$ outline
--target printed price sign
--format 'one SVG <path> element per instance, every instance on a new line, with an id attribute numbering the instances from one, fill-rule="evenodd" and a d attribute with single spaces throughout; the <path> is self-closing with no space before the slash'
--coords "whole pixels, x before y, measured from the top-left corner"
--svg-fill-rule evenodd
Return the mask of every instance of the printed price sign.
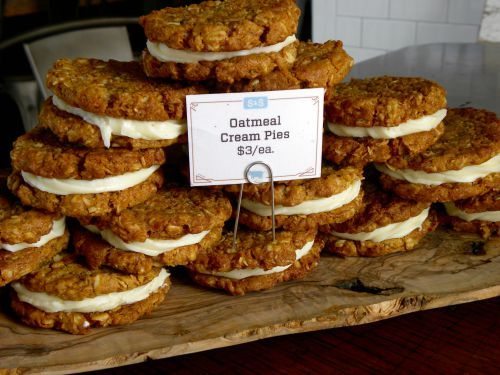
<path id="1" fill-rule="evenodd" d="M 321 165 L 324 88 L 263 92 L 196 95 L 187 96 L 187 109 L 191 186 L 219 185 L 245 183 L 245 171 L 250 164 L 257 161 L 267 164 L 271 168 L 274 181 L 321 177 Z M 269 182 L 269 174 L 265 166 L 257 164 L 247 173 L 252 182 Z"/>

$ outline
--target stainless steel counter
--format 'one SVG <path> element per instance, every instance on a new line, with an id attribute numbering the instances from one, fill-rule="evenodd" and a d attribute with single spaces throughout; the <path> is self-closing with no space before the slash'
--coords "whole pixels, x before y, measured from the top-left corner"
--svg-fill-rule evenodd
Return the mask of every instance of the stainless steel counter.
<path id="1" fill-rule="evenodd" d="M 496 112 L 500 117 L 500 43 L 474 43 L 470 44 L 433 44 L 409 47 L 356 64 L 350 73 L 349 78 L 362 78 L 381 75 L 406 76 L 419 76 L 437 81 L 447 89 L 449 107 L 468 106 L 490 110 Z"/>

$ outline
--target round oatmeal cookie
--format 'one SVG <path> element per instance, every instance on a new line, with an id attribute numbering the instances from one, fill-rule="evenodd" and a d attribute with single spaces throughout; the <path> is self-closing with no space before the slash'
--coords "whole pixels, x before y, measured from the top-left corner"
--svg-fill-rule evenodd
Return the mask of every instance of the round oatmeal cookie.
<path id="1" fill-rule="evenodd" d="M 156 193 L 163 183 L 163 175 L 161 170 L 157 170 L 151 176 L 141 183 L 126 189 L 118 191 L 93 194 L 80 194 L 58 195 L 43 191 L 31 186 L 25 182 L 18 171 L 13 172 L 8 179 L 8 186 L 12 193 L 18 197 L 23 204 L 51 212 L 61 213 L 65 215 L 73 217 L 94 216 L 100 216 L 112 213 L 117 213 L 129 207 L 141 203 Z"/>
<path id="2" fill-rule="evenodd" d="M 233 295 L 243 295 L 248 292 L 269 289 L 281 282 L 303 278 L 316 266 L 319 260 L 319 256 L 324 244 L 321 239 L 316 238 L 316 231 L 300 232 L 276 232 L 276 240 L 272 242 L 272 233 L 239 231 L 235 249 L 233 249 L 232 233 L 227 234 L 217 245 L 210 249 L 201 253 L 197 259 L 188 265 L 192 279 L 198 284 L 209 287 L 223 289 Z"/>
<path id="3" fill-rule="evenodd" d="M 490 191 L 485 194 L 453 202 L 446 203 L 445 208 L 448 215 L 444 218 L 444 222 L 451 226 L 456 231 L 461 232 L 476 233 L 480 235 L 484 238 L 500 235 L 500 190 L 497 188 Z"/>
<path id="4" fill-rule="evenodd" d="M 15 140 L 11 153 L 12 168 L 46 178 L 91 180 L 120 175 L 163 164 L 165 160 L 164 149 L 158 148 L 138 150 L 121 149 L 90 149 L 62 143 L 48 130 L 37 127 Z"/>
<path id="5" fill-rule="evenodd" d="M 103 264 L 129 273 L 140 273 L 152 265 L 171 266 L 183 265 L 194 260 L 199 252 L 214 245 L 220 238 L 224 223 L 231 217 L 232 209 L 230 202 L 219 192 L 215 192 L 205 189 L 173 188 L 164 188 L 145 202 L 116 214 L 93 218 L 80 218 L 81 224 L 94 233 L 82 229 L 75 231 L 73 241 L 76 251 L 84 256 L 92 269 Z"/>
<path id="6" fill-rule="evenodd" d="M 364 166 L 369 163 L 374 162 L 381 163 L 386 161 L 393 157 L 418 154 L 426 150 L 438 141 L 444 131 L 444 124 L 440 123 L 437 127 L 429 131 L 415 133 L 404 136 L 391 139 L 377 139 L 366 137 L 359 138 L 351 137 L 342 137 L 326 131 L 323 136 L 323 157 L 330 162 L 340 165 Z"/>
<path id="7" fill-rule="evenodd" d="M 412 250 L 426 234 L 436 228 L 438 223 L 437 217 L 434 212 L 429 212 L 430 204 L 428 203 L 405 200 L 394 195 L 380 190 L 377 186 L 370 184 L 365 184 L 364 207 L 352 218 L 343 222 L 320 226 L 320 230 L 325 236 L 327 250 L 332 253 L 344 256 L 379 256 L 395 252 Z M 353 238 L 349 238 L 350 235 L 363 236 L 365 233 L 367 240 Z"/>
<path id="8" fill-rule="evenodd" d="M 59 260 L 27 276 L 20 281 L 12 285 L 13 289 L 11 304 L 14 311 L 24 323 L 34 327 L 53 328 L 75 334 L 81 334 L 88 333 L 91 327 L 103 327 L 111 325 L 119 325 L 131 323 L 150 311 L 163 300 L 170 287 L 169 273 L 162 269 L 155 268 L 148 272 L 140 275 L 129 275 L 105 269 L 91 270 L 80 264 L 74 255 L 66 255 Z M 116 298 L 116 293 L 120 293 L 121 298 Z M 131 296 L 129 292 L 133 292 L 137 295 Z"/>
<path id="9" fill-rule="evenodd" d="M 303 231 L 311 229 L 316 229 L 318 225 L 344 221 L 350 218 L 362 207 L 362 192 L 359 187 L 363 172 L 361 168 L 351 167 L 339 168 L 331 166 L 323 166 L 321 178 L 275 182 L 274 192 L 275 196 L 275 221 L 276 227 L 291 231 Z M 271 206 L 272 198 L 271 184 L 267 183 L 257 185 L 251 184 L 244 184 L 242 206 L 240 217 L 240 222 L 250 228 L 256 230 L 270 230 L 272 226 Z M 225 189 L 236 196 L 239 192 L 239 186 L 227 185 Z M 334 199 L 335 194 L 340 196 Z"/>
<path id="10" fill-rule="evenodd" d="M 323 87 L 328 90 L 336 84 L 342 81 L 349 72 L 353 64 L 353 60 L 346 52 L 341 41 L 328 41 L 322 44 L 307 42 L 301 42 L 298 46 L 297 56 L 292 66 L 287 69 L 276 69 L 266 75 L 250 80 L 243 80 L 235 82 L 231 85 L 223 84 L 218 84 L 218 91 L 227 92 L 242 92 L 265 91 Z"/>
<path id="11" fill-rule="evenodd" d="M 393 157 L 387 161 L 385 166 L 378 167 L 382 172 L 381 181 L 384 188 L 395 192 L 404 198 L 435 202 L 440 201 L 444 202 L 464 199 L 483 194 L 499 185 L 500 181 L 500 172 L 498 160 L 500 152 L 500 121 L 493 112 L 471 108 L 460 109 L 450 109 L 444 121 L 445 127 L 444 133 L 436 143 L 420 154 L 412 156 Z M 436 179 L 437 183 L 431 184 L 426 183 L 429 178 Z M 471 171 L 479 165 L 483 165 L 480 170 Z M 476 176 L 474 180 L 470 182 L 470 176 Z M 441 176 L 447 176 L 444 180 Z"/>
<path id="12" fill-rule="evenodd" d="M 472 108 L 455 108 L 448 110 L 447 115 L 444 120 L 445 130 L 438 142 L 419 155 L 412 156 L 396 157 L 389 160 L 387 164 L 396 169 L 410 169 L 432 173 L 461 169 L 468 166 L 481 164 L 500 154 L 500 121 L 494 112 Z"/>
<path id="13" fill-rule="evenodd" d="M 427 233 L 434 231 L 437 227 L 439 222 L 435 213 L 431 212 L 429 216 L 423 223 L 420 229 L 416 229 L 403 237 L 385 240 L 381 242 L 367 241 L 354 241 L 345 239 L 330 235 L 325 235 L 325 250 L 333 254 L 341 256 L 351 256 L 374 257 L 381 256 L 397 252 L 408 251 L 414 249 Z"/>
<path id="14" fill-rule="evenodd" d="M 163 121 L 171 119 L 186 119 L 186 112 L 185 99 L 186 95 L 206 93 L 206 89 L 201 86 L 186 85 L 149 79 L 144 73 L 140 63 L 136 62 L 103 61 L 95 59 L 80 58 L 78 59 L 61 59 L 56 61 L 52 69 L 48 72 L 46 82 L 48 88 L 59 98 L 71 106 L 76 107 L 93 114 L 117 118 L 148 121 Z"/>
<path id="15" fill-rule="evenodd" d="M 36 270 L 49 261 L 58 253 L 67 247 L 70 234 L 65 230 L 64 219 L 61 215 L 44 212 L 23 207 L 6 195 L 0 195 L 0 287 L 20 278 L 25 275 Z"/>
<path id="16" fill-rule="evenodd" d="M 80 227 L 72 229 L 72 242 L 75 249 L 76 253 L 84 257 L 89 268 L 96 269 L 105 266 L 127 273 L 134 274 L 141 274 L 149 272 L 154 267 L 184 265 L 195 260 L 198 254 L 204 249 L 209 248 L 219 241 L 221 236 L 222 228 L 214 228 L 198 243 L 179 247 L 159 255 L 152 256 L 132 251 L 125 251 L 115 247 L 108 243 L 100 236 Z"/>
<path id="17" fill-rule="evenodd" d="M 305 231 L 318 228 L 318 226 L 333 223 L 341 223 L 353 217 L 363 207 L 363 192 L 361 191 L 352 201 L 337 208 L 329 211 L 309 214 L 285 215 L 275 215 L 275 227 L 290 231 Z M 272 216 L 261 216 L 246 209 L 242 208 L 240 214 L 239 222 L 251 229 L 261 231 L 268 231 L 272 229 Z"/>
<path id="18" fill-rule="evenodd" d="M 39 126 L 50 130 L 58 139 L 62 143 L 68 143 L 90 148 L 103 148 L 105 145 L 99 127 L 83 120 L 81 117 L 59 109 L 54 105 L 50 97 L 43 103 L 38 119 Z M 133 149 L 141 149 L 166 147 L 176 143 L 183 143 L 187 142 L 186 134 L 172 139 L 150 140 L 115 135 L 111 135 L 111 140 L 110 147 Z"/>
<path id="19" fill-rule="evenodd" d="M 278 181 L 274 183 L 274 193 L 275 205 L 294 206 L 309 200 L 326 198 L 344 191 L 351 186 L 355 181 L 362 180 L 363 176 L 363 172 L 362 168 L 352 167 L 339 168 L 334 166 L 323 165 L 322 169 L 321 178 Z M 271 183 L 251 184 L 249 183 L 244 185 L 243 198 L 268 205 L 271 205 L 272 197 Z M 240 185 L 227 185 L 223 188 L 228 192 L 234 194 L 239 194 Z"/>
<path id="20" fill-rule="evenodd" d="M 232 208 L 229 200 L 220 193 L 205 189 L 187 188 L 165 188 L 140 205 L 135 206 L 116 215 L 109 215 L 92 219 L 86 222 L 82 219 L 83 225 L 92 224 L 101 229 L 110 229 L 125 242 L 142 242 L 152 238 L 157 239 L 176 239 L 189 234 L 195 234 L 213 228 L 223 226 L 225 221 L 231 216 Z"/>
<path id="21" fill-rule="evenodd" d="M 432 114 L 446 107 L 446 92 L 441 86 L 432 81 L 416 77 L 396 77 L 384 76 L 364 79 L 354 79 L 349 82 L 337 85 L 332 90 L 331 95 L 325 105 L 325 114 L 328 121 L 333 123 L 356 127 L 372 127 L 377 126 L 386 127 L 397 126 L 409 120 Z"/>
<path id="22" fill-rule="evenodd" d="M 169 61 L 163 61 L 156 58 L 152 55 L 148 49 L 144 50 L 142 56 L 142 63 L 145 74 L 150 77 L 157 78 L 165 78 L 182 81 L 209 81 L 213 80 L 226 83 L 231 84 L 240 80 L 251 79 L 269 74 L 275 69 L 287 70 L 296 59 L 298 42 L 294 42 L 286 46 L 278 52 L 259 53 L 213 61 L 204 60 L 190 63 L 180 63 Z"/>
<path id="23" fill-rule="evenodd" d="M 205 1 L 201 3 L 179 8 L 169 7 L 156 11 L 140 18 L 139 22 L 143 27 L 147 38 L 151 41 L 160 42 L 173 49 L 210 52 L 247 50 L 256 47 L 276 44 L 296 32 L 300 11 L 294 0 L 228 0 L 224 1 Z"/>

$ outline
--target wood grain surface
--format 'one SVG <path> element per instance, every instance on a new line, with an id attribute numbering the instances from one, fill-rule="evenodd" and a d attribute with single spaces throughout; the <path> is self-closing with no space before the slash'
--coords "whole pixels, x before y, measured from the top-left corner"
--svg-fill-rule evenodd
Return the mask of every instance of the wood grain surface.
<path id="1" fill-rule="evenodd" d="M 363 324 L 412 312 L 488 298 L 500 295 L 500 239 L 496 238 L 484 243 L 474 236 L 439 231 L 429 235 L 417 251 L 371 259 L 363 258 L 338 258 L 331 256 L 323 256 L 319 267 L 304 280 L 282 284 L 274 289 L 241 297 L 234 297 L 190 285 L 181 272 L 173 281 L 174 286 L 161 307 L 151 315 L 129 326 L 95 330 L 87 336 L 75 336 L 48 330 L 32 329 L 17 323 L 11 314 L 0 314 L 0 368 L 18 368 L 19 372 L 35 372 L 62 373 L 83 371 L 116 366 L 238 344 L 268 337 L 329 328 Z"/>

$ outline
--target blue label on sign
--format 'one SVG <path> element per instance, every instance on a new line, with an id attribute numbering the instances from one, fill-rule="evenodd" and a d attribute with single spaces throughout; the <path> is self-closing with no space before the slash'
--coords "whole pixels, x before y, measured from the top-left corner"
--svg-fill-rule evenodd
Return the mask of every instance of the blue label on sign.
<path id="1" fill-rule="evenodd" d="M 244 109 L 262 109 L 267 108 L 268 102 L 268 101 L 267 97 L 245 97 L 243 101 L 243 105 Z"/>

